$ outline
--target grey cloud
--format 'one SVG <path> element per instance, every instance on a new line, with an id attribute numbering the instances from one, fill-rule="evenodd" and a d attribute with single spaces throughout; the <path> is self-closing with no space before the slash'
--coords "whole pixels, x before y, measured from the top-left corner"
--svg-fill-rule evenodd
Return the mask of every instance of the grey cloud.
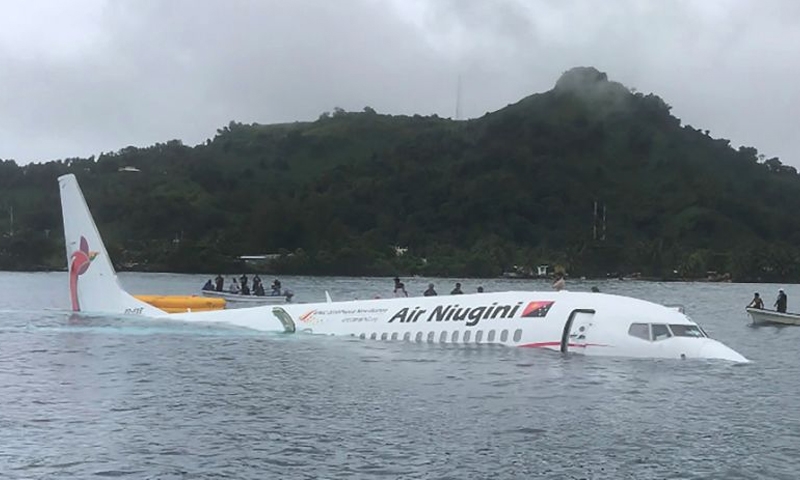
<path id="1" fill-rule="evenodd" d="M 627 86 L 661 95 L 683 121 L 739 144 L 752 145 L 769 156 L 780 156 L 785 163 L 800 166 L 800 140 L 792 130 L 800 96 L 797 78 L 800 63 L 800 4 L 788 1 L 758 2 L 622 1 L 428 0 L 256 1 L 123 0 L 119 1 L 85 0 L 90 7 L 102 6 L 96 32 L 74 41 L 78 46 L 61 55 L 23 54 L 3 35 L 0 41 L 0 103 L 0 158 L 36 161 L 82 155 L 179 138 L 190 144 L 202 142 L 230 120 L 265 123 L 313 119 L 336 106 L 354 111 L 368 105 L 386 113 L 454 115 L 456 79 L 462 76 L 462 112 L 475 117 L 551 87 L 562 72 L 576 65 L 593 65 Z M 37 44 L 65 47 L 55 38 L 37 39 Z"/>

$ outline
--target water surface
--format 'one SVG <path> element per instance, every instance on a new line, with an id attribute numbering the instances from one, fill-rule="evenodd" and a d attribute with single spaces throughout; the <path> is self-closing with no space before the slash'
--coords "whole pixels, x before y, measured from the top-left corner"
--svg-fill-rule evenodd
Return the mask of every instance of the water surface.
<path id="1" fill-rule="evenodd" d="M 187 325 L 179 322 L 76 317 L 69 313 L 65 273 L 0 274 L 0 478 L 156 478 L 160 479 L 369 478 L 443 479 L 490 478 L 615 479 L 797 479 L 800 463 L 795 456 L 800 439 L 800 370 L 797 363 L 800 328 L 750 327 L 743 308 L 757 289 L 771 303 L 779 285 L 569 281 L 568 289 L 585 290 L 596 284 L 603 292 L 624 294 L 668 304 L 679 304 L 712 335 L 754 361 L 748 366 L 722 362 L 585 358 L 529 349 L 370 342 L 357 339 L 274 334 L 216 326 Z M 321 301 L 327 289 L 336 300 L 390 295 L 392 279 L 281 277 L 299 301 Z M 160 274 L 120 274 L 121 281 L 133 293 L 194 294 L 209 276 Z M 501 280 L 461 280 L 467 293 L 482 284 L 487 291 L 548 289 L 546 282 Z M 404 279 L 410 294 L 421 294 L 429 279 Z M 800 300 L 800 286 L 789 286 L 789 309 Z M 435 279 L 440 294 L 449 291 L 456 279 Z"/>

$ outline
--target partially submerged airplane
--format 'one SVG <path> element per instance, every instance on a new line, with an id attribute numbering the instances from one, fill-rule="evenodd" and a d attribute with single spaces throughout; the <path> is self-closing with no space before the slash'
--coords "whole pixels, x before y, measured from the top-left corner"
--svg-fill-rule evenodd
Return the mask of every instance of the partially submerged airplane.
<path id="1" fill-rule="evenodd" d="M 326 302 L 179 313 L 169 313 L 130 295 L 121 286 L 74 174 L 59 177 L 69 275 L 70 296 L 73 311 L 172 319 L 189 322 L 222 323 L 259 330 L 352 336 L 364 339 L 423 343 L 482 344 L 541 348 L 588 355 L 685 359 L 689 358 L 720 359 L 738 362 L 749 362 L 746 358 L 722 343 L 708 337 L 702 328 L 677 309 L 629 297 L 589 292 L 550 292 L 516 291 L 425 297 L 397 298 L 332 302 L 328 295 Z"/>

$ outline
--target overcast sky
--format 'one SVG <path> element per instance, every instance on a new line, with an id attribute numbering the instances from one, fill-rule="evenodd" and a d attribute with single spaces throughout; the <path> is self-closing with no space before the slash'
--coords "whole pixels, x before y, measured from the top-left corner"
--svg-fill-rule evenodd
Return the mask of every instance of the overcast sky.
<path id="1" fill-rule="evenodd" d="M 755 146 L 761 153 L 800 168 L 800 2 L 789 0 L 736 1 L 732 0 L 199 0 L 0 0 L 0 158 L 26 163 L 93 154 L 179 138 L 191 146 L 202 142 L 230 121 L 267 123 L 314 119 L 337 106 L 356 111 L 368 105 L 382 113 L 455 115 L 458 77 L 462 79 L 461 117 L 475 117 L 551 88 L 562 72 L 574 66 L 594 66 L 626 86 L 660 95 L 684 122 L 740 145 Z"/>

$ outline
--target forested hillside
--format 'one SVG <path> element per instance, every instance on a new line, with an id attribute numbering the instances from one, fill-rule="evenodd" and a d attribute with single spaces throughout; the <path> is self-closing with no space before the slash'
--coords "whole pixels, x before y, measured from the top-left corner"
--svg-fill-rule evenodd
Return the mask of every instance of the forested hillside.
<path id="1" fill-rule="evenodd" d="M 10 160 L 0 164 L 0 269 L 65 268 L 57 176 L 75 172 L 116 265 L 124 269 L 212 272 L 241 269 L 234 257 L 245 254 L 283 253 L 272 268 L 279 272 L 326 274 L 402 274 L 490 276 L 543 264 L 563 267 L 571 275 L 639 274 L 660 278 L 702 278 L 710 271 L 731 274 L 735 280 L 800 280 L 800 178 L 795 169 L 759 155 L 755 148 L 732 148 L 728 140 L 712 138 L 707 132 L 682 123 L 659 96 L 633 92 L 592 68 L 576 68 L 565 73 L 552 89 L 471 121 L 456 121 L 435 117 L 382 115 L 367 107 L 361 112 L 335 111 L 311 122 L 271 125 L 230 123 L 204 144 L 189 148 L 177 140 L 144 148 L 128 147 L 96 159 L 73 159 L 21 166 Z M 394 247 L 409 249 L 399 257 Z"/>

